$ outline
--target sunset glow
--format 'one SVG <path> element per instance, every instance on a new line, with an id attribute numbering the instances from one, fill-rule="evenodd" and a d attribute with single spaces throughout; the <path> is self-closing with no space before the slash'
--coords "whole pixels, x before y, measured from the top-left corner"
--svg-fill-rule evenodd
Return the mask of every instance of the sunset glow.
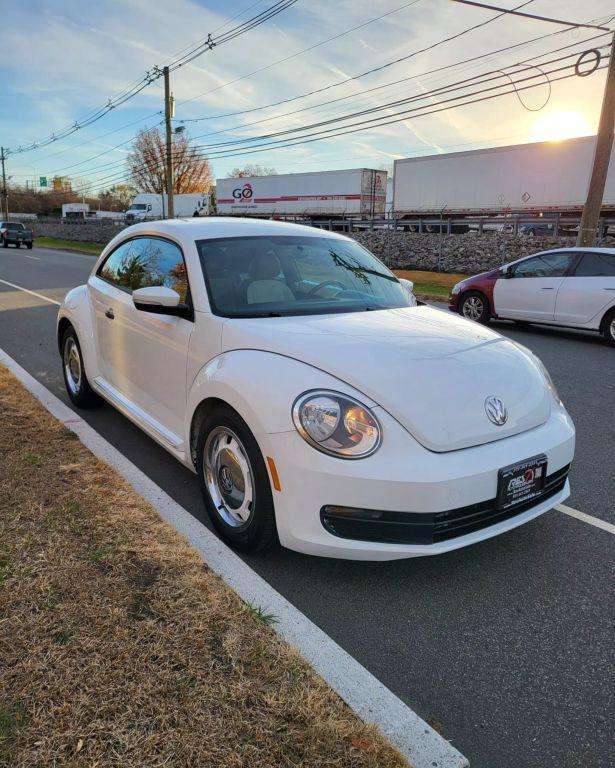
<path id="1" fill-rule="evenodd" d="M 574 111 L 559 111 L 542 115 L 536 119 L 530 134 L 531 141 L 558 141 L 570 138 L 589 135 L 594 132 L 592 128 L 586 119 L 581 113 Z"/>

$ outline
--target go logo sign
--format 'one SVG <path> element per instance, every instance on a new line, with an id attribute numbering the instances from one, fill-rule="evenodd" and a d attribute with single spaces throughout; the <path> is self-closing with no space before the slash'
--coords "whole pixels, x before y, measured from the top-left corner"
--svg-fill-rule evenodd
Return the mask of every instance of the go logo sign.
<path id="1" fill-rule="evenodd" d="M 252 186 L 247 182 L 242 188 L 237 188 L 233 190 L 232 194 L 234 199 L 239 200 L 249 200 L 252 198 L 253 194 Z"/>

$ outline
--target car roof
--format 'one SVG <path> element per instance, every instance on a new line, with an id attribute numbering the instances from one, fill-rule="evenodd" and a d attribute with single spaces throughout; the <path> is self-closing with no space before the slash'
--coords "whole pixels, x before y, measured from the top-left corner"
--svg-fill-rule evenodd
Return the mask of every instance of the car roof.
<path id="1" fill-rule="evenodd" d="M 155 231 L 161 234 L 165 234 L 181 240 L 194 240 L 233 237 L 243 237 L 263 235 L 286 235 L 324 237 L 329 237 L 339 239 L 347 239 L 342 235 L 312 227 L 288 222 L 234 217 L 193 217 L 185 219 L 150 221 L 137 224 L 122 230 L 122 238 L 131 235 L 136 235 L 142 231 L 150 234 Z"/>
<path id="2" fill-rule="evenodd" d="M 507 265 L 510 265 L 519 263 L 536 256 L 547 254 L 573 251 L 575 253 L 602 253 L 615 255 L 615 248 L 597 247 L 579 247 L 572 245 L 567 247 L 543 250 L 532 253 L 507 263 Z"/>

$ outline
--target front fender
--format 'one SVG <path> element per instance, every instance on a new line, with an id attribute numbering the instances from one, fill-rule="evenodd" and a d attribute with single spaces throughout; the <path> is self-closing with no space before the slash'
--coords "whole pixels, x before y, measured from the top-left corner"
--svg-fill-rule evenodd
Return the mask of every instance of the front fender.
<path id="1" fill-rule="evenodd" d="M 78 337 L 83 356 L 86 369 L 91 377 L 97 375 L 98 371 L 96 360 L 94 327 L 87 285 L 82 285 L 74 288 L 68 292 L 58 311 L 57 322 L 57 333 L 58 347 L 60 346 L 63 333 L 67 323 L 72 325 Z"/>
<path id="2" fill-rule="evenodd" d="M 295 430 L 292 418 L 292 406 L 296 398 L 305 391 L 313 389 L 328 389 L 348 394 L 369 407 L 376 407 L 375 403 L 352 387 L 322 370 L 292 358 L 269 352 L 254 350 L 237 350 L 224 353 L 209 361 L 199 372 L 195 378 L 188 395 L 188 407 L 189 421 L 186 434 L 190 435 L 193 416 L 200 403 L 209 398 L 216 398 L 225 402 L 237 411 L 247 424 L 255 436 Z"/>

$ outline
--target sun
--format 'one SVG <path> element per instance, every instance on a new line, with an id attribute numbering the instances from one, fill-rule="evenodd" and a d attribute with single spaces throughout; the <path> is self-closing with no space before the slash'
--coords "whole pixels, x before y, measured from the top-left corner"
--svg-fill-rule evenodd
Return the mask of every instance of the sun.
<path id="1" fill-rule="evenodd" d="M 533 141 L 559 141 L 580 136 L 586 136 L 595 133 L 586 118 L 580 113 L 576 111 L 556 111 L 538 117 L 533 126 L 530 133 L 530 139 Z"/>

